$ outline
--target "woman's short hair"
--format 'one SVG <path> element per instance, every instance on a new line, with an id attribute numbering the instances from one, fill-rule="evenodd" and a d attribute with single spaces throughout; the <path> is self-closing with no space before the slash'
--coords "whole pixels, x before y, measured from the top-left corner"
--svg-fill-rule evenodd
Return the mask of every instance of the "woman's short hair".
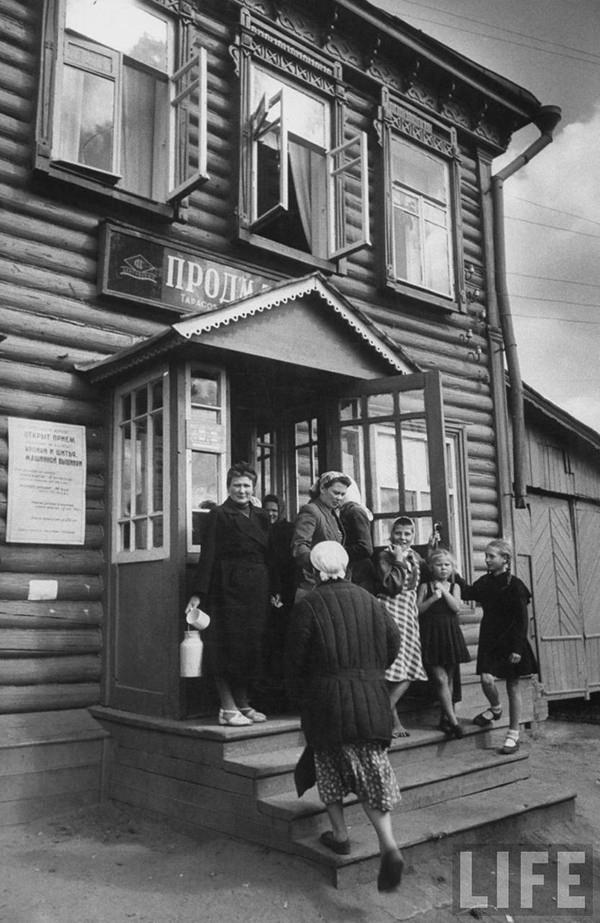
<path id="1" fill-rule="evenodd" d="M 247 462 L 241 461 L 233 464 L 229 469 L 227 473 L 226 486 L 229 487 L 235 478 L 246 477 L 250 479 L 255 486 L 258 478 L 255 469 Z"/>

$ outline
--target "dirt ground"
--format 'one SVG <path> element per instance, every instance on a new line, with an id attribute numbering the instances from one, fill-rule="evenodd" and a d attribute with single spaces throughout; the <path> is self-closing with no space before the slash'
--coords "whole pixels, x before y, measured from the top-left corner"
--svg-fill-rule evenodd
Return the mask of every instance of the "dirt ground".
<path id="1" fill-rule="evenodd" d="M 572 923 L 576 920 L 600 920 L 600 868 L 595 864 L 596 911 L 591 915 L 549 914 L 534 916 L 495 910 L 492 906 L 452 912 L 452 861 L 438 860 L 406 869 L 401 889 L 393 894 L 378 894 L 374 883 L 337 891 L 304 861 L 208 831 L 190 839 L 162 822 L 134 810 L 107 804 L 45 821 L 0 829 L 0 922 L 5 923 L 252 923 L 318 923 L 392 923 L 397 920 L 423 923 L 478 920 L 509 923 L 540 920 Z M 541 780 L 554 782 L 578 793 L 575 822 L 539 831 L 533 842 L 592 846 L 600 857 L 600 726 L 591 715 L 586 723 L 570 715 L 553 716 L 530 736 L 532 773 Z"/>

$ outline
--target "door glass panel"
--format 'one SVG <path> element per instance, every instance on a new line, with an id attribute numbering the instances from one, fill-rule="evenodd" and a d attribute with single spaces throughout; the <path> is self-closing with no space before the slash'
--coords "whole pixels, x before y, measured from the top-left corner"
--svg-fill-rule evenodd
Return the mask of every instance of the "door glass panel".
<path id="1" fill-rule="evenodd" d="M 192 507 L 192 545 L 200 545 L 208 511 L 219 502 L 219 473 L 220 455 L 198 451 L 192 451 L 191 493 Z"/>
<path id="2" fill-rule="evenodd" d="M 396 429 L 393 423 L 372 424 L 369 428 L 369 437 L 371 449 L 371 481 L 373 485 L 373 505 L 372 509 L 374 513 L 384 513 L 396 511 L 399 506 L 399 486 L 400 480 L 397 461 L 396 440 Z"/>
<path id="3" fill-rule="evenodd" d="M 399 393 L 399 405 L 401 414 L 414 413 L 425 414 L 425 399 L 423 389 L 403 391 Z"/>
<path id="4" fill-rule="evenodd" d="M 148 461 L 147 452 L 148 446 L 147 423 L 146 419 L 142 419 L 137 422 L 135 428 L 136 439 L 135 440 L 135 488 L 136 492 L 135 501 L 135 511 L 136 515 L 142 514 L 148 512 L 147 482 L 148 476 Z M 136 541 L 136 547 L 143 547 L 138 545 Z"/>
<path id="5" fill-rule="evenodd" d="M 163 522 L 162 517 L 153 517 L 152 521 L 153 537 L 153 541 L 152 543 L 154 548 L 158 548 L 162 547 L 163 543 Z"/>
<path id="6" fill-rule="evenodd" d="M 357 426 L 344 426 L 341 432 L 341 441 L 342 459 L 341 470 L 346 474 L 354 478 L 361 492 L 361 495 L 364 495 L 365 484 L 363 464 L 364 451 L 363 446 L 363 431 L 361 427 Z"/>
<path id="7" fill-rule="evenodd" d="M 381 416 L 391 416 L 394 411 L 394 395 L 386 393 L 369 396 L 367 402 L 367 410 L 369 418 Z"/>
<path id="8" fill-rule="evenodd" d="M 404 494 L 405 499 L 404 506 L 407 511 L 425 511 L 431 508 L 429 465 L 426 436 L 422 429 L 412 422 L 402 425 L 402 447 L 405 485 Z"/>
<path id="9" fill-rule="evenodd" d="M 352 419 L 359 419 L 361 416 L 361 407 L 359 399 L 353 399 L 340 402 L 340 419 L 344 421 Z"/>

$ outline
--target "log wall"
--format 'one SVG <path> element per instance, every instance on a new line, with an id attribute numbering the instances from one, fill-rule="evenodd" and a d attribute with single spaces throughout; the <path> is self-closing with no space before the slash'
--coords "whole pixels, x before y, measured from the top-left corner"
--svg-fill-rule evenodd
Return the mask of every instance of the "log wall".
<path id="1" fill-rule="evenodd" d="M 0 0 L 3 33 L 0 39 L 0 191 L 5 207 L 0 223 L 0 357 L 0 712 L 80 708 L 100 700 L 104 565 L 106 451 L 105 400 L 74 371 L 75 365 L 107 356 L 165 328 L 174 316 L 97 295 L 99 222 L 114 215 L 111 202 L 91 193 L 50 183 L 32 173 L 42 8 L 41 0 Z M 333 281 L 421 367 L 443 372 L 446 418 L 464 431 L 468 448 L 465 501 L 470 515 L 471 545 L 480 570 L 484 544 L 499 531 L 494 409 L 489 381 L 487 338 L 478 322 L 482 304 L 471 304 L 465 313 L 448 314 L 434 308 L 410 306 L 400 295 L 381 291 L 380 269 L 383 234 L 377 202 L 381 155 L 373 128 L 380 87 L 371 79 L 361 81 L 360 89 L 349 86 L 346 107 L 348 133 L 364 129 L 369 135 L 372 246 L 351 256 Z M 86 427 L 88 456 L 85 545 L 72 550 L 53 546 L 5 545 L 7 418 L 12 415 L 82 424 Z M 223 3 L 230 20 L 221 22 L 206 12 L 197 12 L 198 37 L 208 51 L 208 182 L 193 194 L 181 221 L 158 226 L 142 213 L 125 214 L 130 223 L 178 242 L 247 261 L 248 268 L 290 273 L 289 263 L 280 263 L 272 252 L 242 250 L 235 240 L 235 212 L 238 194 L 238 82 L 229 48 L 235 37 L 235 4 Z M 483 278 L 483 236 L 477 147 L 463 132 L 460 169 L 464 257 Z M 46 578 L 58 580 L 58 597 L 53 603 L 28 601 L 29 581 Z M 463 338 L 470 328 L 474 335 L 469 344 Z M 481 350 L 481 361 L 475 361 L 474 346 Z"/>

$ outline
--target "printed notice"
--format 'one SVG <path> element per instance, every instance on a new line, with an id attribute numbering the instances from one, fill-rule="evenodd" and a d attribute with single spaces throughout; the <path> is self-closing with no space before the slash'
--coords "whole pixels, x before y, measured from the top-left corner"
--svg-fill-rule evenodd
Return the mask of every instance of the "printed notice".
<path id="1" fill-rule="evenodd" d="M 85 532 L 86 447 L 84 426 L 9 417 L 8 422 L 8 437 L 9 441 L 7 527 L 6 541 L 36 544 L 83 544 Z"/>

